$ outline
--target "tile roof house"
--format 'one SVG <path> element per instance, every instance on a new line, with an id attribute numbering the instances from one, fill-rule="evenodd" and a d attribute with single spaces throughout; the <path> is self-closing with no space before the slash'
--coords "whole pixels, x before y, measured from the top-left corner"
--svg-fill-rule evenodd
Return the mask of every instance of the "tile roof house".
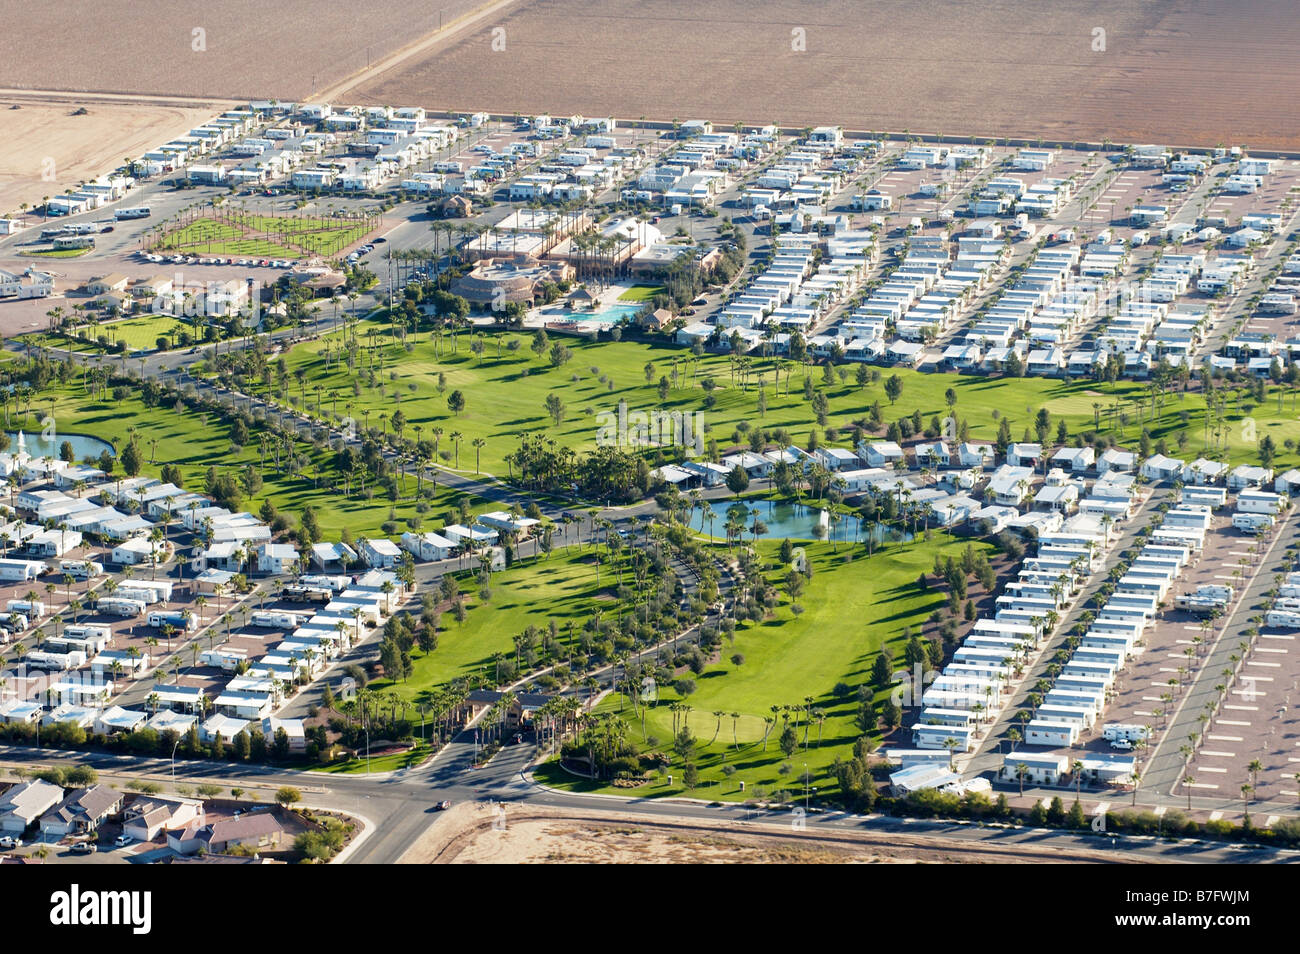
<path id="1" fill-rule="evenodd" d="M 95 832 L 107 818 L 121 810 L 124 795 L 109 786 L 100 784 L 89 788 L 79 789 L 69 794 L 60 804 L 43 815 L 40 820 L 40 829 L 43 835 L 65 836 Z"/>
<path id="2" fill-rule="evenodd" d="M 203 800 L 176 796 L 149 796 L 136 799 L 126 810 L 123 825 L 124 833 L 140 841 L 152 841 L 160 832 L 182 828 L 197 819 L 201 822 L 206 818 Z"/>
<path id="3" fill-rule="evenodd" d="M 182 829 L 169 833 L 167 839 L 169 847 L 181 854 L 191 854 L 198 851 L 221 854 L 240 846 L 255 847 L 273 847 L 279 845 L 284 833 L 283 825 L 270 811 L 252 811 L 235 818 L 224 819 L 206 825 L 196 819 Z"/>

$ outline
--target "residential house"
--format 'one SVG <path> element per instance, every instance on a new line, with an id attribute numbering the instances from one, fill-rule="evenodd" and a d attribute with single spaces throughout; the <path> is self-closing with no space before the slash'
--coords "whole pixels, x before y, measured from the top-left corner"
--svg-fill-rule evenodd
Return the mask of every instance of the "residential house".
<path id="1" fill-rule="evenodd" d="M 1200 486 L 1216 484 L 1222 480 L 1228 468 L 1225 463 L 1202 457 L 1194 461 L 1183 469 L 1182 478 L 1185 484 Z"/>
<path id="2" fill-rule="evenodd" d="M 1172 481 L 1180 478 L 1186 465 L 1183 460 L 1171 458 L 1161 454 L 1155 454 L 1142 463 L 1140 474 L 1152 482 Z"/>
<path id="3" fill-rule="evenodd" d="M 182 829 L 196 820 L 203 824 L 206 815 L 202 799 L 160 795 L 153 795 L 138 798 L 125 808 L 122 833 L 139 841 L 151 841 L 164 831 Z"/>
<path id="4" fill-rule="evenodd" d="M 94 724 L 94 733 L 100 735 L 109 735 L 118 732 L 132 732 L 142 727 L 148 720 L 148 714 L 142 711 L 126 709 L 119 706 L 110 706 L 99 713 Z M 130 672 L 131 659 L 118 660 L 122 671 Z M 142 655 L 137 662 L 142 670 L 147 663 L 147 657 Z M 107 667 L 100 666 L 101 671 Z"/>
<path id="5" fill-rule="evenodd" d="M 298 551 L 291 545 L 283 544 L 263 543 L 257 550 L 257 568 L 259 572 L 271 574 L 283 574 L 291 572 L 298 565 L 299 559 Z"/>
<path id="6" fill-rule="evenodd" d="M 1274 490 L 1278 493 L 1293 497 L 1297 495 L 1297 491 L 1300 491 L 1300 470 L 1295 469 L 1291 469 L 1276 478 L 1274 485 Z"/>
<path id="7" fill-rule="evenodd" d="M 883 467 L 904 462 L 904 453 L 902 449 L 895 441 L 877 441 L 868 443 L 859 448 L 868 467 Z"/>
<path id="8" fill-rule="evenodd" d="M 926 465 L 934 467 L 948 467 L 952 458 L 948 445 L 942 441 L 918 443 L 914 448 L 914 458 L 919 466 Z"/>
<path id="9" fill-rule="evenodd" d="M 363 539 L 358 544 L 358 552 L 361 559 L 366 565 L 372 568 L 389 568 L 397 564 L 401 554 L 401 550 L 395 543 L 385 538 Z"/>
<path id="10" fill-rule="evenodd" d="M 1273 468 L 1242 464 L 1236 467 L 1229 473 L 1226 481 L 1228 489 L 1234 491 L 1239 491 L 1251 488 L 1259 488 L 1274 479 L 1274 473 Z"/>
<path id="11" fill-rule="evenodd" d="M 302 719 L 283 719 L 272 716 L 268 716 L 262 719 L 261 730 L 268 743 L 272 742 L 276 737 L 278 732 L 283 730 L 288 738 L 290 752 L 304 752 L 306 747 L 305 727 Z"/>
<path id="12" fill-rule="evenodd" d="M 998 773 L 1001 780 L 1019 784 L 1023 772 L 1023 782 L 1032 786 L 1041 785 L 1057 785 L 1068 772 L 1070 763 L 1066 755 L 1028 753 L 1023 751 L 1004 755 L 1004 764 Z"/>
<path id="13" fill-rule="evenodd" d="M 443 536 L 433 532 L 416 533 L 407 531 L 401 536 L 401 546 L 413 555 L 415 559 L 425 561 L 438 561 L 447 559 L 454 555 L 457 544 Z"/>
<path id="14" fill-rule="evenodd" d="M 103 783 L 92 787 L 79 789 L 68 794 L 61 803 L 41 817 L 40 829 L 43 836 L 66 837 L 72 835 L 94 833 L 111 816 L 121 811 L 123 803 L 123 794 Z"/>
<path id="15" fill-rule="evenodd" d="M 1031 470 L 1037 466 L 1043 450 L 1042 445 L 1038 443 L 1018 443 L 1009 444 L 1006 455 L 1006 463 L 1014 467 L 1027 467 Z"/>
<path id="16" fill-rule="evenodd" d="M 852 451 L 842 448 L 826 447 L 815 452 L 815 456 L 820 460 L 827 470 L 833 471 L 861 469 L 862 465 L 860 457 Z"/>
<path id="17" fill-rule="evenodd" d="M 958 445 L 957 452 L 959 465 L 965 467 L 984 467 L 992 463 L 995 459 L 995 447 L 991 444 L 963 442 Z"/>
<path id="18" fill-rule="evenodd" d="M 94 279 L 86 283 L 86 291 L 91 295 L 97 296 L 117 292 L 124 292 L 129 282 L 129 277 L 120 273 L 111 273 L 100 278 Z"/>
<path id="19" fill-rule="evenodd" d="M 196 821 L 179 830 L 168 834 L 168 846 L 180 854 L 192 854 L 200 851 L 211 854 L 224 854 L 237 847 L 256 848 L 276 847 L 280 844 L 285 830 L 272 811 L 256 811 L 243 814 L 237 818 L 224 819 L 210 824 L 202 824 Z"/>
<path id="20" fill-rule="evenodd" d="M 1051 459 L 1053 465 L 1063 467 L 1074 473 L 1085 473 L 1095 462 L 1095 452 L 1092 447 L 1086 446 L 1081 448 L 1063 447 L 1054 454 Z"/>
<path id="21" fill-rule="evenodd" d="M 355 550 L 350 546 L 343 543 L 323 542 L 312 545 L 312 562 L 325 573 L 342 572 L 357 564 L 359 558 Z"/>
<path id="22" fill-rule="evenodd" d="M 158 548 L 147 537 L 139 536 L 127 540 L 118 545 L 111 551 L 110 558 L 111 562 L 122 566 L 146 564 L 152 559 Z"/>
<path id="23" fill-rule="evenodd" d="M 21 834 L 30 825 L 63 800 L 63 790 L 60 786 L 38 779 L 18 783 L 9 789 L 0 799 L 0 831 L 12 834 Z"/>
<path id="24" fill-rule="evenodd" d="M 1033 470 L 1027 467 L 1004 464 L 995 470 L 991 476 L 987 489 L 996 503 L 1005 506 L 1018 506 L 1027 498 L 1033 478 Z"/>
<path id="25" fill-rule="evenodd" d="M 1120 450 L 1116 448 L 1109 448 L 1096 459 L 1096 470 L 1099 475 L 1103 475 L 1112 471 L 1121 472 L 1130 472 L 1134 469 L 1136 462 L 1136 457 L 1134 453 Z"/>
<path id="26" fill-rule="evenodd" d="M 249 720 L 220 713 L 211 716 L 199 726 L 199 736 L 202 741 L 212 743 L 219 735 L 223 741 L 228 743 L 249 726 Z M 225 692 L 215 701 L 227 709 L 235 709 L 244 699 L 232 699 L 231 697 L 242 697 L 246 694 Z M 249 704 L 257 713 L 257 718 L 264 714 L 263 710 L 270 711 L 270 696 L 253 699 Z M 257 705 L 260 699 L 262 706 Z"/>

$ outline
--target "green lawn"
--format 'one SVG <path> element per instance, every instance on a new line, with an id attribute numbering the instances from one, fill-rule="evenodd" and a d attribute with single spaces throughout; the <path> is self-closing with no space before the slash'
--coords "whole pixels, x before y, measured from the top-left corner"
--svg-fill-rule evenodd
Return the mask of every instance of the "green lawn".
<path id="1" fill-rule="evenodd" d="M 577 450 L 594 448 L 604 413 L 613 414 L 623 399 L 631 412 L 700 412 L 708 437 L 715 437 L 722 452 L 747 440 L 742 427 L 785 428 L 795 442 L 805 445 L 815 424 L 803 391 L 803 368 L 774 388 L 775 361 L 754 356 L 747 388 L 742 387 L 728 356 L 693 356 L 684 349 L 633 342 L 599 343 L 556 337 L 572 350 L 574 359 L 558 370 L 530 351 L 531 335 L 507 332 L 488 333 L 482 357 L 471 354 L 469 334 L 462 334 L 454 349 L 448 338 L 438 346 L 425 331 L 409 337 L 410 353 L 389 339 L 385 322 L 361 322 L 358 375 L 336 359 L 326 372 L 321 341 L 298 346 L 286 358 L 292 375 L 302 374 L 309 404 L 320 394 L 326 411 L 380 428 L 399 405 L 406 420 L 404 435 L 430 437 L 434 427 L 444 431 L 439 446 L 443 464 L 457 465 L 451 433 L 462 434 L 459 470 L 474 470 L 473 439 L 485 439 L 480 465 L 484 471 L 506 475 L 505 456 L 517 448 L 521 431 L 540 431 Z M 867 418 L 873 403 L 879 402 L 886 422 L 920 411 L 925 424 L 948 413 L 945 391 L 955 390 L 955 416 L 968 422 L 971 440 L 994 440 L 1001 416 L 1009 419 L 1013 440 L 1021 440 L 1040 408 L 1047 408 L 1055 421 L 1065 419 L 1071 435 L 1093 429 L 1099 413 L 1103 433 L 1113 433 L 1120 444 L 1137 447 L 1147 386 L 1129 381 L 1111 385 L 1040 378 L 999 378 L 884 370 L 879 381 L 859 388 L 849 366 L 847 379 L 826 387 L 820 366 L 809 371 L 815 388 L 825 389 L 829 402 L 829 426 L 841 429 L 834 441 L 817 427 L 824 443 L 848 444 L 851 422 Z M 1227 451 L 1233 464 L 1255 459 L 1259 436 L 1273 434 L 1282 467 L 1300 465 L 1300 456 L 1281 447 L 1285 439 L 1300 440 L 1300 422 L 1288 395 L 1279 411 L 1275 387 L 1264 404 L 1246 414 L 1247 401 L 1228 403 Z M 1205 403 L 1194 393 L 1169 395 L 1157 420 L 1146 422 L 1155 441 L 1166 438 L 1172 456 L 1196 457 L 1204 447 Z M 564 402 L 564 418 L 557 427 L 545 412 L 545 399 L 553 392 Z M 883 383 L 896 373 L 903 386 L 898 402 L 891 407 Z M 468 403 L 458 416 L 447 408 L 447 394 L 462 389 Z M 707 377 L 716 385 L 714 406 L 707 409 L 702 384 Z M 766 392 L 766 411 L 759 414 L 757 385 L 761 375 Z M 659 378 L 670 379 L 667 399 L 658 398 Z M 1255 437 L 1242 422 L 1249 416 L 1257 423 Z M 301 398 L 303 390 L 291 380 L 288 393 Z M 377 370 L 374 388 L 365 378 L 372 365 Z M 363 379 L 359 395 L 352 395 L 353 379 Z M 1179 432 L 1187 437 L 1183 450 L 1176 445 Z M 274 387 L 262 390 L 274 400 Z"/>
<path id="2" fill-rule="evenodd" d="M 661 285 L 634 285 L 618 297 L 618 301 L 625 302 L 646 302 L 651 300 L 657 295 L 665 292 L 665 287 Z"/>
<path id="3" fill-rule="evenodd" d="M 96 338 L 105 337 L 110 345 L 121 341 L 131 350 L 154 351 L 157 346 L 157 337 L 164 335 L 170 336 L 181 331 L 194 331 L 189 323 L 167 315 L 147 313 L 137 317 L 101 323 L 95 326 L 81 325 L 76 329 L 79 333 Z M 32 334 L 34 343 L 62 351 L 91 352 L 98 351 L 100 346 L 78 339 L 66 334 L 56 332 Z"/>
<path id="4" fill-rule="evenodd" d="M 161 336 L 171 336 L 181 331 L 193 331 L 192 325 L 168 315 L 149 314 L 143 316 L 101 325 L 97 334 L 107 334 L 111 341 L 119 341 L 125 343 L 131 350 L 154 350 L 157 346 L 157 338 Z"/>
<path id="5" fill-rule="evenodd" d="M 309 255 L 335 255 L 345 247 L 359 241 L 374 229 L 351 218 L 242 215 L 236 223 L 208 217 L 199 218 L 167 233 L 155 246 L 156 250 L 264 257 L 300 258 Z"/>
<path id="6" fill-rule="evenodd" d="M 514 656 L 513 637 L 532 624 L 544 629 L 553 618 L 559 627 L 561 643 L 567 642 L 570 622 L 576 633 L 597 608 L 613 613 L 618 605 L 610 585 L 615 581 L 605 557 L 598 572 L 589 547 L 576 545 L 563 550 L 558 544 L 549 559 L 529 560 L 493 575 L 491 600 L 483 604 L 471 577 L 467 576 L 461 582 L 469 612 L 464 623 L 457 623 L 452 613 L 444 613 L 438 647 L 427 655 L 417 648 L 413 651 L 414 673 L 407 681 L 375 680 L 368 688 L 391 691 L 401 698 L 419 704 L 432 690 L 459 678 L 482 676 L 494 683 L 494 655 Z"/>
<path id="7" fill-rule="evenodd" d="M 46 392 L 34 402 L 29 415 L 10 408 L 11 425 L 29 430 L 40 427 L 40 418 L 50 411 L 49 396 L 53 395 L 53 413 L 59 431 L 96 435 L 122 448 L 133 429 L 140 441 L 145 461 L 143 473 L 156 477 L 164 464 L 173 463 L 181 470 L 187 488 L 201 490 L 209 465 L 233 473 L 260 462 L 256 440 L 237 449 L 231 443 L 229 427 L 208 416 L 169 407 L 147 407 L 134 395 L 118 402 L 109 396 L 92 400 L 82 390 L 79 378 Z M 421 515 L 417 508 L 414 477 L 408 475 L 401 499 L 393 502 L 380 491 L 367 499 L 358 493 L 346 498 L 313 478 L 319 467 L 324 468 L 329 451 L 316 451 L 307 444 L 298 444 L 299 452 L 307 454 L 308 462 L 299 477 L 275 473 L 273 451 L 261 467 L 265 486 L 241 506 L 256 512 L 268 496 L 277 508 L 295 517 L 308 505 L 315 508 L 325 537 L 335 540 L 346 526 L 354 535 L 379 536 L 383 522 L 393 518 L 399 525 L 399 532 L 409 528 L 408 521 L 419 519 L 424 530 L 439 527 L 459 496 L 439 487 Z M 475 498 L 469 501 L 474 514 L 500 508 Z"/>
<path id="8" fill-rule="evenodd" d="M 689 705 L 688 724 L 698 741 L 696 760 L 702 784 L 692 793 L 682 784 L 680 763 L 671 769 L 673 785 L 661 779 L 631 790 L 600 785 L 570 775 L 553 762 L 538 772 L 539 781 L 571 789 L 651 796 L 692 794 L 704 798 L 741 799 L 780 789 L 803 789 L 800 779 L 805 763 L 813 776 L 811 784 L 824 794 L 836 784 L 825 772 L 836 756 L 849 757 L 853 743 L 862 733 L 853 721 L 858 707 L 854 694 L 837 697 L 833 690 L 840 681 L 855 689 L 865 681 L 880 647 L 888 645 L 897 660 L 902 658 L 901 629 L 906 625 L 919 626 L 946 598 L 937 587 L 921 593 L 914 584 L 918 576 L 932 567 L 936 554 L 957 556 L 966 543 L 936 532 L 932 541 L 889 546 L 868 557 L 858 548 L 849 562 L 842 544 L 837 554 L 829 544 L 805 544 L 815 574 L 799 600 L 804 612 L 796 616 L 785 593 L 774 617 L 760 624 L 742 624 L 732 645 L 724 642 L 720 660 L 694 679 L 698 689 L 684 700 L 673 688 L 660 688 L 657 706 L 645 710 L 645 739 L 640 721 L 622 697 L 608 695 L 597 710 L 619 713 L 628 723 L 628 738 L 642 751 L 668 751 L 674 734 L 670 703 L 684 701 Z M 800 749 L 787 759 L 777 744 L 784 723 L 778 720 L 763 751 L 764 718 L 772 715 L 770 706 L 802 705 L 808 695 L 826 715 L 818 745 L 818 726 L 810 724 L 806 750 L 802 722 L 797 727 Z M 775 562 L 776 541 L 763 541 L 759 546 L 774 577 L 784 575 Z M 745 657 L 739 666 L 730 661 L 737 652 Z M 736 769 L 730 777 L 723 773 L 725 764 Z M 783 763 L 791 765 L 789 775 L 779 772 Z"/>
<path id="9" fill-rule="evenodd" d="M 302 251 L 264 238 L 250 238 L 244 230 L 230 224 L 208 219 L 200 219 L 170 233 L 154 246 L 156 251 L 198 253 L 229 256 L 284 257 L 297 258 L 302 256 Z"/>
<path id="10" fill-rule="evenodd" d="M 364 756 L 364 748 L 360 758 L 314 768 L 311 770 L 331 774 L 363 775 L 369 772 L 376 773 L 393 771 L 416 766 L 431 754 L 431 750 L 427 744 L 419 743 L 410 752 L 400 752 L 379 756 L 372 756 L 368 761 Z"/>
<path id="11" fill-rule="evenodd" d="M 55 249 L 30 251 L 21 253 L 25 255 L 36 256 L 46 258 L 70 258 L 79 257 L 88 253 L 94 249 L 91 248 L 72 248 L 68 249 Z"/>

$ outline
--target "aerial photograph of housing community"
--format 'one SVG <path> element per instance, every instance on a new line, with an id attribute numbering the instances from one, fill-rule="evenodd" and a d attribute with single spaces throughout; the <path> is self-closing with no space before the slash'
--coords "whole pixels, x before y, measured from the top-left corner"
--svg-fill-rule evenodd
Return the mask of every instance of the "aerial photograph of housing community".
<path id="1" fill-rule="evenodd" d="M 26 865 L 845 862 L 1289 863 L 1300 857 L 1300 234 L 1300 15 L 1280 1 L 554 0 L 338 3 L 0 2 L 4 23 L 30 40 L 0 64 L 0 862 Z"/>

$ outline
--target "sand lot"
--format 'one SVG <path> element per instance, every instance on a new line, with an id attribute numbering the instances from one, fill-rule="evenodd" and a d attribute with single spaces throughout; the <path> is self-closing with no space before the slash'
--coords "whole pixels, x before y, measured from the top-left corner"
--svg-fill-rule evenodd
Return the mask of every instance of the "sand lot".
<path id="1" fill-rule="evenodd" d="M 1258 148 L 1300 148 L 1300 128 L 1292 121 L 1294 91 L 1300 87 L 1300 18 L 1289 0 L 1243 0 L 1230 4 L 1206 0 L 948 0 L 923 5 L 906 0 L 723 0 L 686 4 L 670 0 L 524 0 L 498 20 L 486 19 L 428 57 L 408 61 L 361 84 L 354 99 L 366 102 L 414 102 L 428 107 L 665 119 L 707 118 L 720 122 L 778 122 L 791 127 L 829 123 L 859 129 L 1076 140 L 1153 141 L 1177 144 L 1245 143 Z M 504 50 L 492 51 L 493 26 L 504 29 Z M 1105 51 L 1093 50 L 1097 28 L 1104 30 Z M 799 29 L 806 49 L 792 49 Z"/>
<path id="2" fill-rule="evenodd" d="M 411 0 L 370 0 L 362 5 L 331 0 L 278 0 L 273 5 L 255 0 L 225 0 L 218 4 L 184 0 L 101 0 L 92 4 L 63 0 L 35 4 L 21 0 L 0 0 L 0 20 L 28 41 L 6 46 L 6 55 L 0 62 L 0 85 L 33 89 L 83 90 L 299 100 L 367 66 L 424 35 L 450 23 L 485 0 L 437 0 L 436 4 Z"/>
<path id="3" fill-rule="evenodd" d="M 509 805 L 504 830 L 494 829 L 495 811 L 485 805 L 465 803 L 454 807 L 426 831 L 400 860 L 404 864 L 677 863 L 1022 863 L 1045 862 L 1108 863 L 1137 860 L 1121 854 L 1022 846 L 988 847 L 924 836 L 852 833 L 830 836 L 809 831 L 797 834 L 751 826 L 719 826 L 648 816 L 562 811 Z"/>
<path id="4" fill-rule="evenodd" d="M 0 61 L 0 87 L 297 100 L 317 95 L 363 104 L 411 103 L 441 109 L 618 116 L 626 120 L 702 117 L 721 122 L 779 122 L 790 127 L 830 123 L 858 129 L 1070 140 L 1158 141 L 1172 145 L 1212 145 L 1221 141 L 1263 148 L 1300 149 L 1300 132 L 1290 107 L 1300 83 L 1300 22 L 1293 0 L 944 0 L 924 4 L 906 0 L 656 0 L 377 0 L 361 10 L 338 0 L 287 0 L 271 6 L 240 0 L 214 5 L 187 0 L 109 0 L 91 5 L 58 0 L 39 5 L 0 0 L 0 15 L 30 37 L 67 36 L 65 44 L 25 42 Z M 96 37 L 92 56 L 80 37 Z"/>
<path id="5" fill-rule="evenodd" d="M 0 198 L 0 212 L 17 212 L 23 203 L 33 208 L 46 196 L 53 196 L 121 165 L 126 156 L 133 157 L 208 120 L 223 107 L 217 103 L 209 108 L 117 103 L 92 100 L 42 101 L 0 95 Z M 70 115 L 83 104 L 88 115 Z"/>

